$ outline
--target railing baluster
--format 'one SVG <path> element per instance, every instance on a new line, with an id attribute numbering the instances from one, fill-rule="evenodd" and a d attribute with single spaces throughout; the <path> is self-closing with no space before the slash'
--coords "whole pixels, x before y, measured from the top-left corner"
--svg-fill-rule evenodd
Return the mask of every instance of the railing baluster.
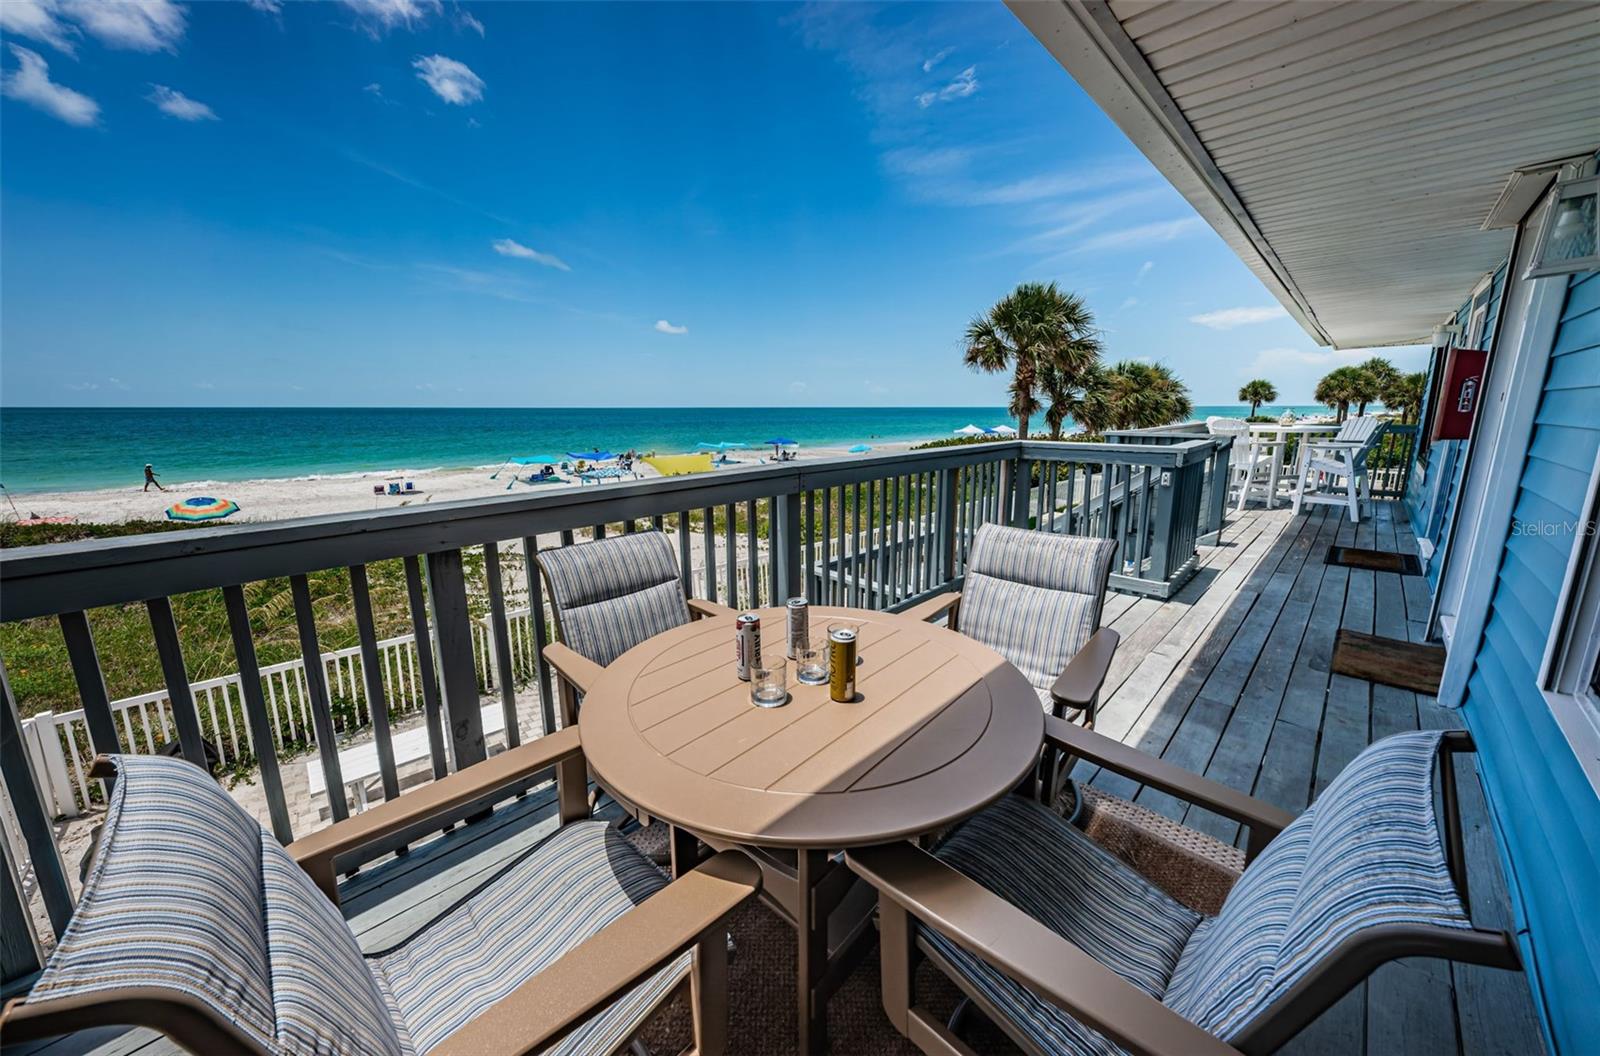
<path id="1" fill-rule="evenodd" d="M 682 511 L 677 514 L 677 535 L 680 578 L 685 597 L 693 597 L 692 554 L 692 544 L 689 520 L 689 511 Z"/>
<path id="2" fill-rule="evenodd" d="M 835 489 L 825 487 L 822 491 L 821 515 L 822 519 L 820 547 L 820 563 L 823 577 L 820 584 L 821 604 L 834 605 L 837 599 L 836 582 L 831 551 L 831 540 L 833 524 L 833 508 Z"/>
<path id="3" fill-rule="evenodd" d="M 357 626 L 364 686 L 380 769 L 380 776 L 385 800 L 396 799 L 400 794 L 397 767 L 388 719 L 388 706 L 372 611 L 367 567 L 361 563 L 348 568 L 354 614 Z"/>
<path id="4" fill-rule="evenodd" d="M 338 751 L 337 735 L 333 723 L 323 665 L 320 660 L 320 647 L 316 632 L 307 576 L 300 574 L 289 577 L 306 677 L 306 691 L 309 697 L 319 758 L 326 783 L 331 815 L 335 822 L 345 820 L 349 814 Z"/>
<path id="5" fill-rule="evenodd" d="M 760 572 L 758 560 L 757 537 L 757 503 L 755 499 L 746 501 L 745 508 L 746 521 L 745 528 L 746 554 L 747 567 L 745 579 L 748 598 L 748 607 L 752 609 L 760 608 Z M 770 541 L 772 524 L 769 519 L 769 539 Z"/>
<path id="6" fill-rule="evenodd" d="M 448 724 L 456 769 L 460 770 L 484 760 L 487 756 L 480 710 L 476 668 L 473 660 L 472 625 L 466 590 L 462 552 L 455 549 L 428 553 L 428 581 L 437 644 L 444 711 Z"/>
<path id="7" fill-rule="evenodd" d="M 875 489 L 877 495 L 876 540 L 873 564 L 876 583 L 876 609 L 886 609 L 890 603 L 888 574 L 889 479 L 885 478 L 876 482 Z"/>
<path id="8" fill-rule="evenodd" d="M 854 498 L 851 540 L 852 549 L 851 570 L 851 607 L 864 607 L 863 577 L 862 567 L 864 559 L 863 552 L 864 513 L 863 506 L 863 485 L 857 482 L 854 489 Z"/>
<path id="9" fill-rule="evenodd" d="M 802 534 L 804 586 L 802 591 L 806 597 L 814 603 L 820 603 L 815 576 L 816 554 L 815 548 L 816 530 L 816 492 L 808 488 L 804 493 Z"/>
<path id="10" fill-rule="evenodd" d="M 167 687 L 168 696 L 184 757 L 209 773 L 198 715 L 189 682 L 170 599 L 163 596 L 146 601 L 157 650 Z"/>
<path id="11" fill-rule="evenodd" d="M 716 559 L 716 541 L 713 509 L 707 506 L 702 512 L 703 522 L 702 526 L 705 591 L 705 601 L 718 602 Z"/>
<path id="12" fill-rule="evenodd" d="M 505 722 L 506 747 L 515 748 L 521 744 L 510 638 L 505 613 L 505 603 L 498 543 L 492 541 L 484 544 L 483 552 L 497 675 Z"/>
<path id="13" fill-rule="evenodd" d="M 443 778 L 448 772 L 439 688 L 434 663 L 426 597 L 419 557 L 409 556 L 404 559 L 409 606 L 412 622 L 415 648 L 424 705 L 425 722 L 429 732 L 431 762 L 434 779 Z"/>
<path id="14" fill-rule="evenodd" d="M 0 696 L 4 697 L 0 717 L 0 771 L 17 817 L 34 871 L 36 881 L 52 926 L 58 937 L 64 932 L 73 913 L 74 901 L 59 851 L 54 841 L 52 826 L 26 754 L 20 716 L 4 664 L 0 660 Z"/>
<path id="15" fill-rule="evenodd" d="M 91 629 L 85 612 L 59 613 L 58 620 L 64 637 L 70 663 L 83 707 L 86 726 L 93 751 L 98 754 L 117 754 L 122 751 Z M 107 778 L 103 783 L 103 790 L 108 800 L 115 780 Z M 130 731 L 129 745 L 133 745 Z"/>
<path id="16" fill-rule="evenodd" d="M 535 667 L 540 698 L 542 736 L 555 732 L 555 703 L 552 686 L 552 673 L 544 654 L 548 641 L 548 630 L 545 618 L 544 585 L 537 566 L 537 539 L 530 536 L 523 539 L 526 578 L 535 655 Z M 687 576 L 688 560 L 681 562 L 684 570 L 686 596 L 689 591 Z M 680 530 L 680 550 L 687 544 L 687 533 Z M 684 522 L 680 520 L 681 530 Z"/>
<path id="17" fill-rule="evenodd" d="M 243 588 L 238 585 L 228 585 L 222 591 L 240 678 L 240 690 L 247 723 L 254 732 L 255 755 L 268 805 L 270 819 L 275 837 L 285 845 L 293 840 L 293 832 L 278 763 L 273 728 L 269 721 L 261 686 L 261 678 Z"/>
<path id="18" fill-rule="evenodd" d="M 737 521 L 737 510 L 734 504 L 729 503 L 723 507 L 725 520 L 723 536 L 724 556 L 724 576 L 727 586 L 729 607 L 737 609 L 741 607 L 739 594 L 740 590 L 740 578 L 738 574 Z"/>

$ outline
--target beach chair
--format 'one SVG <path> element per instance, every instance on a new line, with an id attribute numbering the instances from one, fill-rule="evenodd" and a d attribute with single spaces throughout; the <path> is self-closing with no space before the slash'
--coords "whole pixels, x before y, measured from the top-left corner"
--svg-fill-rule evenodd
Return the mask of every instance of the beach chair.
<path id="1" fill-rule="evenodd" d="M 673 883 L 610 826 L 587 818 L 580 733 L 575 728 L 546 736 L 283 847 L 201 770 L 185 761 L 144 756 L 100 757 L 94 774 L 117 777 L 107 815 L 107 831 L 70 923 L 29 994 L 6 1005 L 0 1024 L 7 1046 L 92 1027 L 125 1025 L 152 1028 L 194 1053 L 461 1054 L 611 1052 L 627 1045 L 658 1007 L 689 986 L 698 1052 L 720 1053 L 726 1039 L 726 917 L 761 886 L 759 870 L 740 854 L 717 855 Z M 485 798 L 504 788 L 508 796 L 553 765 L 557 768 L 561 827 L 395 948 L 365 954 L 338 909 L 337 876 L 345 858 L 371 844 L 481 809 Z"/>
<path id="2" fill-rule="evenodd" d="M 1235 503 L 1237 509 L 1242 510 L 1249 497 L 1258 496 L 1267 499 L 1273 486 L 1273 460 L 1282 456 L 1276 443 L 1260 443 L 1252 440 L 1250 424 L 1242 419 L 1213 416 L 1206 419 L 1207 430 L 1211 435 L 1232 437 L 1229 461 L 1229 475 L 1230 497 Z"/>
<path id="3" fill-rule="evenodd" d="M 1362 503 L 1371 501 L 1367 462 L 1369 454 L 1382 435 L 1384 423 L 1374 416 L 1354 416 L 1347 419 L 1333 439 L 1305 439 L 1306 446 L 1299 459 L 1299 469 L 1293 509 L 1297 515 L 1305 504 L 1324 504 L 1342 506 L 1348 510 L 1352 523 L 1359 523 Z"/>
<path id="4" fill-rule="evenodd" d="M 1276 1051 L 1381 965 L 1401 957 L 1433 957 L 1506 969 L 1519 968 L 1518 948 L 1509 932 L 1476 928 L 1469 917 L 1464 847 L 1452 756 L 1474 749 L 1465 731 L 1405 733 L 1377 742 L 1358 755 L 1299 818 L 1092 732 L 1047 717 L 1045 741 L 1106 769 L 1239 822 L 1248 831 L 1247 866 L 1214 917 L 1189 910 L 1043 805 L 1015 793 L 963 823 L 931 853 L 909 843 L 847 851 L 847 863 L 878 890 L 883 1001 L 891 1023 L 926 1054 L 969 1052 L 951 1027 L 917 1003 L 913 971 L 924 956 L 1026 1054 L 1264 1054 Z"/>

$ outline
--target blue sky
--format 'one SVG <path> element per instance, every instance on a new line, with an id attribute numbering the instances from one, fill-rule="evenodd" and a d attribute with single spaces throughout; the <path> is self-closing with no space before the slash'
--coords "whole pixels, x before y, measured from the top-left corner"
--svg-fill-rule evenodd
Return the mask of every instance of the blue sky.
<path id="1" fill-rule="evenodd" d="M 1020 281 L 1051 278 L 1088 298 L 1113 357 L 1165 360 L 1203 403 L 1231 402 L 1244 379 L 1268 376 L 1288 402 L 1306 402 L 1319 375 L 1364 354 L 1319 349 L 1001 3 L 865 6 L 454 3 L 423 0 L 124 4 L 82 0 L 6 0 L 1 6 L 4 148 L 0 161 L 0 401 L 13 405 L 934 405 L 1003 403 L 1003 379 L 973 375 L 959 363 L 965 322 Z M 1420 351 L 1388 351 L 1402 368 L 1421 369 Z"/>

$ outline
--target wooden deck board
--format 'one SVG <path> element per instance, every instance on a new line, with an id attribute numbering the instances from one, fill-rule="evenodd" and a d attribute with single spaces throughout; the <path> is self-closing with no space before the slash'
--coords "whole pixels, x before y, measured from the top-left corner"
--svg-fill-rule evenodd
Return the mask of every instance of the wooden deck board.
<path id="1" fill-rule="evenodd" d="M 1357 528 L 1332 507 L 1317 507 L 1298 517 L 1284 509 L 1231 514 L 1219 546 L 1204 549 L 1199 573 L 1168 603 L 1117 596 L 1107 600 L 1106 620 L 1126 633 L 1099 716 L 1098 730 L 1297 812 L 1370 740 L 1407 729 L 1459 727 L 1459 717 L 1425 696 L 1329 673 L 1334 634 L 1342 627 L 1417 641 L 1426 623 L 1430 596 L 1420 578 L 1323 564 L 1322 556 L 1331 543 L 1415 553 L 1416 543 L 1402 509 L 1379 503 L 1374 516 Z M 1355 989 L 1282 1051 L 1295 1056 L 1387 1056 L 1401 1053 L 1528 1056 L 1543 1049 L 1530 994 L 1520 974 L 1418 960 L 1387 966 L 1369 982 Z M 378 949 L 408 934 L 536 841 L 549 825 L 547 792 L 537 790 L 491 825 L 461 830 L 348 882 L 346 910 L 365 948 Z M 1512 919 L 1487 806 L 1470 757 L 1458 762 L 1474 920 L 1489 926 L 1506 926 Z M 1232 840 L 1233 826 L 1113 775 L 1082 767 L 1076 776 Z M 167 1056 L 172 1046 L 146 1031 L 74 1045 L 61 1042 L 31 1051 L 57 1056 L 92 1050 L 99 1056 Z"/>

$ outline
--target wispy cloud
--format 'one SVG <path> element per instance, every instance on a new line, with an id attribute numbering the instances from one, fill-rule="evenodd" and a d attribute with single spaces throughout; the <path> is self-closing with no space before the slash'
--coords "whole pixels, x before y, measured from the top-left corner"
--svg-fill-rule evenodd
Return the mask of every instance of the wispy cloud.
<path id="1" fill-rule="evenodd" d="M 1130 296 L 1126 298 L 1119 306 L 1118 311 L 1124 311 L 1133 308 L 1139 304 L 1138 298 Z"/>
<path id="2" fill-rule="evenodd" d="M 151 84 L 152 93 L 146 98 L 163 112 L 180 120 L 191 122 L 210 120 L 214 121 L 219 119 L 208 105 L 188 97 L 181 92 L 167 86 Z"/>
<path id="3" fill-rule="evenodd" d="M 48 45 L 68 55 L 75 55 L 76 39 L 81 35 L 75 27 L 58 17 L 59 6 L 56 0 L 0 0 L 0 33 L 12 36 L 22 36 Z"/>
<path id="4" fill-rule="evenodd" d="M 950 47 L 945 47 L 923 61 L 921 67 L 924 73 L 929 73 L 953 52 L 954 49 Z"/>
<path id="5" fill-rule="evenodd" d="M 171 0 L 142 0 L 138 2 L 98 0 L 61 0 L 60 9 L 108 48 L 146 52 L 164 51 L 175 52 L 186 28 L 185 10 Z"/>
<path id="6" fill-rule="evenodd" d="M 1189 317 L 1189 321 L 1215 330 L 1229 330 L 1237 327 L 1262 323 L 1285 317 L 1289 314 L 1280 304 L 1269 306 L 1227 308 L 1204 313 Z"/>
<path id="7" fill-rule="evenodd" d="M 1079 251 L 1109 250 L 1168 242 L 1201 230 L 1204 225 L 1198 216 L 1178 219 L 1142 224 L 1092 235 L 1078 244 Z"/>
<path id="8" fill-rule="evenodd" d="M 445 201 L 506 226 L 516 226 L 518 221 L 485 209 L 475 203 L 463 199 L 451 193 L 417 179 L 386 164 L 376 161 L 349 149 L 340 152 L 347 160 L 382 174 L 396 181 L 439 198 Z"/>
<path id="9" fill-rule="evenodd" d="M 539 251 L 508 238 L 494 240 L 492 247 L 496 253 L 504 256 L 527 260 L 564 271 L 571 271 L 570 266 L 554 255 Z"/>
<path id="10" fill-rule="evenodd" d="M 12 43 L 9 48 L 19 64 L 16 69 L 5 73 L 0 81 L 0 94 L 32 106 L 72 125 L 85 127 L 97 124 L 100 109 L 98 104 L 88 96 L 50 80 L 47 62 L 37 53 Z"/>
<path id="11" fill-rule="evenodd" d="M 430 56 L 421 56 L 414 60 L 413 67 L 418 71 L 417 76 L 441 99 L 448 104 L 462 106 L 468 105 L 481 99 L 485 89 L 484 81 L 467 66 L 459 61 L 435 54 Z"/>
<path id="12" fill-rule="evenodd" d="M 1140 267 L 1134 279 L 1134 285 L 1139 286 L 1155 267 L 1155 262 L 1147 259 Z"/>
<path id="13" fill-rule="evenodd" d="M 542 300 L 529 283 L 522 279 L 494 273 L 439 264 L 418 263 L 415 268 L 430 283 L 455 291 L 479 294 L 502 300 L 523 303 L 537 303 Z"/>
<path id="14" fill-rule="evenodd" d="M 925 109 L 939 102 L 968 97 L 976 93 L 981 86 L 977 79 L 975 66 L 969 66 L 939 90 L 920 92 L 916 98 L 919 106 Z"/>
<path id="15" fill-rule="evenodd" d="M 475 31 L 480 38 L 485 37 L 485 27 L 477 18 L 468 11 L 457 7 L 454 14 L 454 20 L 458 29 Z"/>
<path id="16" fill-rule="evenodd" d="M 655 322 L 654 329 L 658 332 L 673 335 L 682 335 L 688 333 L 688 327 L 683 325 L 674 325 L 664 318 Z"/>
<path id="17" fill-rule="evenodd" d="M 281 0 L 246 0 L 247 5 L 255 10 L 274 15 L 281 13 L 282 8 L 282 4 Z"/>
<path id="18" fill-rule="evenodd" d="M 423 26 L 429 18 L 442 12 L 441 0 L 342 0 L 346 7 L 353 11 L 357 17 L 360 28 L 375 38 L 379 37 L 397 28 L 412 30 Z"/>

